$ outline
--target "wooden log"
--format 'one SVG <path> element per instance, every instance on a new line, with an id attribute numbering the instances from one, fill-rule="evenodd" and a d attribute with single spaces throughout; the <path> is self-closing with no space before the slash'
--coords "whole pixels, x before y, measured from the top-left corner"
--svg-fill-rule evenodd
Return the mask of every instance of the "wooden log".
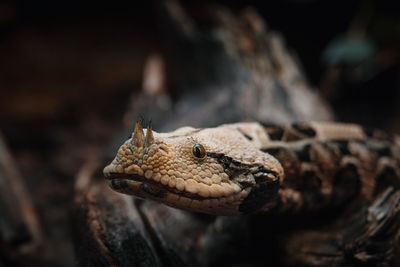
<path id="1" fill-rule="evenodd" d="M 12 261 L 18 259 L 21 255 L 34 252 L 42 242 L 42 234 L 39 222 L 34 207 L 32 199 L 26 187 L 23 179 L 10 152 L 9 152 L 2 134 L 0 132 L 0 258 Z"/>
<path id="2" fill-rule="evenodd" d="M 363 264 L 391 264 L 398 253 L 398 246 L 392 246 L 398 239 L 398 204 L 397 193 L 393 190 L 377 197 L 375 203 L 360 203 L 366 210 L 353 208 L 352 216 L 329 216 L 330 220 L 321 220 L 304 228 L 314 218 L 289 218 L 275 214 L 232 218 L 198 215 L 170 208 L 154 202 L 140 201 L 133 206 L 128 197 L 112 193 L 102 181 L 87 178 L 84 187 L 78 186 L 74 209 L 74 233 L 79 265 L 90 264 L 94 258 L 99 265 L 117 265 L 152 264 L 166 266 L 214 266 L 239 264 L 243 266 L 285 265 L 290 266 L 294 264 L 317 266 Z M 175 1 L 167 1 L 160 8 L 169 44 L 164 52 L 163 59 L 158 58 L 153 68 L 154 75 L 165 77 L 170 82 L 154 86 L 160 90 L 146 90 L 141 96 L 132 98 L 132 107 L 124 118 L 130 130 L 139 113 L 153 119 L 154 129 L 161 131 L 189 125 L 198 127 L 211 126 L 231 121 L 256 120 L 266 123 L 286 123 L 302 120 L 326 120 L 334 118 L 328 106 L 310 87 L 293 55 L 285 46 L 282 38 L 277 33 L 270 31 L 257 13 L 250 8 L 236 15 L 218 6 L 205 17 L 207 26 L 200 28 L 195 20 Z M 170 107 L 159 105 L 160 96 L 167 94 L 166 87 L 175 94 L 176 100 Z M 129 249 L 120 244 L 125 238 L 138 245 Z M 117 140 L 112 151 L 116 151 L 117 147 L 124 140 Z M 164 60 L 170 68 L 166 70 L 162 67 Z M 387 220 L 380 221 L 383 210 Z M 101 173 L 95 173 L 95 177 L 101 179 Z"/>
<path id="3" fill-rule="evenodd" d="M 252 120 L 268 123 L 288 123 L 296 121 L 319 120 L 332 120 L 333 116 L 328 105 L 308 83 L 294 55 L 286 46 L 282 37 L 277 33 L 269 29 L 254 9 L 244 9 L 240 14 L 235 15 L 227 9 L 220 6 L 207 6 L 196 9 L 196 15 L 201 18 L 201 23 L 192 18 L 177 1 L 169 0 L 160 5 L 160 22 L 164 35 L 165 45 L 162 56 L 167 67 L 163 75 L 154 75 L 166 77 L 166 84 L 157 88 L 163 88 L 162 92 L 151 94 L 147 89 L 140 95 L 132 98 L 132 108 L 126 120 L 130 125 L 140 114 L 152 119 L 154 129 L 162 131 L 172 130 L 182 126 L 209 127 L 229 122 Z M 170 94 L 170 99 L 175 99 L 168 110 L 162 104 L 168 90 Z"/>
<path id="4" fill-rule="evenodd" d="M 134 206 L 131 198 L 111 191 L 101 177 L 101 173 L 98 168 L 100 165 L 98 161 L 94 159 L 89 159 L 83 166 L 77 177 L 76 184 L 76 192 L 72 212 L 72 230 L 75 247 L 77 266 L 158 266 L 159 262 L 151 247 L 151 242 L 149 242 L 139 214 Z"/>
<path id="5" fill-rule="evenodd" d="M 333 223 L 326 225 L 321 229 L 308 230 L 293 232 L 282 239 L 282 245 L 286 250 L 285 263 L 289 265 L 324 266 L 344 266 L 355 265 L 359 266 L 363 265 L 374 266 L 398 266 L 400 262 L 399 256 L 400 252 L 400 190 L 395 191 L 392 187 L 388 187 L 384 192 L 377 196 L 371 204 L 359 207 L 358 212 L 353 213 L 348 216 L 341 216 Z"/>

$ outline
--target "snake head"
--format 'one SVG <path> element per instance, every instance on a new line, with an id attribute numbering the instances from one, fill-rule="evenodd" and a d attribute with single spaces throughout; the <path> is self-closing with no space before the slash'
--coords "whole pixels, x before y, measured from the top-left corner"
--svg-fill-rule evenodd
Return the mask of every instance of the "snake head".
<path id="1" fill-rule="evenodd" d="M 255 137 L 252 144 L 236 126 L 221 126 L 216 128 L 196 129 L 189 127 L 184 127 L 169 133 L 158 133 L 152 130 L 151 124 L 144 131 L 141 122 L 137 122 L 131 138 L 126 141 L 119 149 L 115 158 L 103 171 L 110 187 L 117 192 L 136 196 L 142 198 L 155 200 L 177 208 L 218 215 L 234 215 L 255 212 L 263 209 L 276 199 L 279 183 L 284 171 L 278 161 L 270 155 L 262 152 L 254 145 Z"/>

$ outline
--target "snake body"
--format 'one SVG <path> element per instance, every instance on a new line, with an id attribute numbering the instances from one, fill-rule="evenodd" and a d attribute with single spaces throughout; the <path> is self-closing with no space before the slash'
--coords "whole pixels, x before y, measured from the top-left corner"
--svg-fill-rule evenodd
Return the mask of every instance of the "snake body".
<path id="1" fill-rule="evenodd" d="M 158 201 L 177 208 L 217 215 L 236 215 L 263 212 L 273 209 L 287 212 L 314 211 L 343 205 L 355 199 L 371 200 L 375 196 L 385 190 L 388 185 L 396 188 L 400 188 L 400 137 L 387 135 L 383 132 L 366 130 L 359 125 L 327 122 L 322 123 L 312 122 L 284 126 L 264 125 L 254 122 L 222 125 L 218 127 L 197 129 L 189 127 L 184 127 L 168 133 L 157 133 L 149 127 L 143 131 L 141 122 L 137 122 L 132 136 L 120 147 L 114 160 L 103 171 L 110 187 L 118 192 Z"/>

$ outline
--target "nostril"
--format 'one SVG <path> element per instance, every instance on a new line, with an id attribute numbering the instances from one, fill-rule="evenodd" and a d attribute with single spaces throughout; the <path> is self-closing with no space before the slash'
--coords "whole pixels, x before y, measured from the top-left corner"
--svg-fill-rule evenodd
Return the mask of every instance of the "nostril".
<path id="1" fill-rule="evenodd" d="M 167 148 L 164 146 L 160 146 L 159 148 L 162 152 L 167 153 Z"/>

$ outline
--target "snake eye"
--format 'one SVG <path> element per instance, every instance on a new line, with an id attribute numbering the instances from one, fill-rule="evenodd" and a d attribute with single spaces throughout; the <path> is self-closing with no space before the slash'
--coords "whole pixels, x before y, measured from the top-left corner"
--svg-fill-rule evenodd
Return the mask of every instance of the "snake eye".
<path id="1" fill-rule="evenodd" d="M 200 158 L 200 159 L 205 157 L 206 153 L 205 149 L 204 148 L 201 144 L 195 144 L 192 149 L 192 152 L 195 157 Z"/>

